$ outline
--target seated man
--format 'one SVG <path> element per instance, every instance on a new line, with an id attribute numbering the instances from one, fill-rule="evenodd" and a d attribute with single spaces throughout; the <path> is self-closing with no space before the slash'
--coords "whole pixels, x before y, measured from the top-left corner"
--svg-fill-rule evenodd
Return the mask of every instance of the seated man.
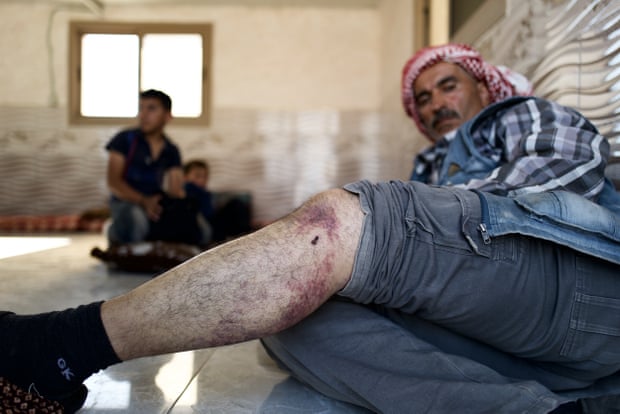
<path id="1" fill-rule="evenodd" d="M 465 175 L 471 174 L 485 191 L 431 186 L 419 182 L 355 183 L 315 196 L 290 215 L 253 234 L 213 249 L 120 297 L 60 312 L 20 316 L 9 313 L 0 314 L 0 377 L 24 389 L 62 402 L 69 412 L 78 408 L 85 398 L 84 378 L 112 364 L 140 357 L 234 343 L 279 333 L 308 317 L 335 294 L 360 304 L 380 304 L 382 312 L 417 316 L 419 321 L 441 328 L 466 343 L 489 350 L 481 364 L 427 344 L 403 328 L 394 336 L 392 324 L 373 323 L 355 342 L 346 341 L 325 359 L 343 362 L 327 367 L 309 367 L 302 360 L 298 372 L 311 369 L 306 377 L 324 393 L 387 412 L 433 412 L 546 413 L 574 399 L 620 394 L 620 291 L 616 277 L 620 271 L 620 199 L 603 176 L 609 145 L 590 123 L 574 111 L 537 98 L 507 98 L 515 93 L 506 85 L 486 84 L 454 62 L 423 67 L 408 98 L 426 129 L 444 134 L 448 123 L 457 129 L 444 156 L 444 165 L 434 181 L 476 187 Z M 418 375 L 405 389 L 391 391 L 388 397 L 403 400 L 391 410 L 380 393 L 394 383 L 393 377 L 405 377 Z M 491 368 L 499 355 L 528 364 L 519 372 L 505 376 Z M 382 350 L 352 373 L 365 378 L 346 378 L 347 360 L 355 365 L 368 349 Z M 539 375 L 562 385 L 561 395 L 538 382 Z M 325 336 L 311 335 L 308 340 L 321 349 L 334 331 Z M 470 144 L 477 139 L 487 143 L 482 153 Z M 329 375 L 345 382 L 335 392 Z M 505 142 L 505 152 L 494 151 L 494 142 Z M 351 321 L 357 331 L 365 329 L 358 317 Z M 426 364 L 412 373 L 410 363 Z"/>
<path id="2" fill-rule="evenodd" d="M 218 243 L 248 233 L 252 230 L 250 225 L 251 215 L 249 204 L 235 197 L 216 207 L 215 194 L 208 190 L 208 184 L 210 173 L 209 163 L 201 160 L 191 160 L 184 165 L 183 169 L 185 181 L 184 189 L 188 199 L 197 202 L 201 216 L 201 225 L 204 233 L 210 234 L 210 241 Z"/>
<path id="3" fill-rule="evenodd" d="M 180 151 L 164 133 L 165 125 L 171 120 L 171 98 L 163 92 L 155 90 L 147 90 L 140 94 L 138 119 L 139 128 L 122 131 L 107 144 L 106 148 L 109 152 L 107 175 L 107 182 L 112 194 L 110 204 L 112 223 L 108 231 L 108 237 L 111 244 L 131 243 L 145 240 L 149 232 L 151 224 L 158 221 L 162 212 L 160 201 L 163 193 L 164 177 L 168 179 L 167 194 L 176 198 L 184 197 Z"/>
<path id="4" fill-rule="evenodd" d="M 522 75 L 487 64 L 475 50 L 461 45 L 447 45 L 422 50 L 409 60 L 403 71 L 402 86 L 404 108 L 420 130 L 434 145 L 417 156 L 411 180 L 490 192 L 510 197 L 555 188 L 570 189 L 592 198 L 585 190 L 599 192 L 604 183 L 598 154 L 607 152 L 607 145 L 586 120 L 574 111 L 543 100 L 516 98 L 486 109 L 491 104 L 512 96 L 531 94 L 531 86 Z M 558 374 L 541 363 L 513 356 L 459 334 L 457 329 L 442 328 L 447 322 L 458 324 L 458 301 L 455 297 L 453 320 L 433 325 L 419 313 L 388 308 L 380 304 L 362 305 L 341 300 L 328 302 L 316 313 L 289 330 L 263 340 L 269 351 L 299 379 L 332 397 L 382 412 L 443 412 L 447 406 L 466 407 L 475 412 L 509 412 L 507 402 L 518 405 L 516 389 L 523 386 L 523 380 L 534 380 L 556 392 L 583 386 L 574 377 Z M 510 319 L 502 320 L 490 313 L 480 325 L 506 323 L 507 333 Z M 443 239 L 444 249 L 456 248 L 446 234 L 435 234 L 429 239 Z M 489 395 L 489 378 L 496 382 L 511 383 Z M 527 301 L 512 303 L 514 317 L 519 317 L 520 309 Z M 411 223 L 411 231 L 433 231 L 420 224 Z M 456 129 L 475 116 L 474 121 L 456 133 Z M 539 236 L 545 231 L 534 226 L 530 231 Z M 436 199 L 436 220 L 443 205 Z M 451 268 L 449 273 L 459 276 L 458 268 Z M 506 252 L 508 262 L 518 257 Z M 431 394 L 435 401 L 419 398 Z M 519 286 L 507 286 L 518 294 Z M 470 292 L 470 300 L 477 300 L 474 292 Z M 479 295 L 500 294 L 488 291 Z M 580 151 L 590 154 L 582 158 Z M 487 276 L 502 274 L 494 271 Z"/>

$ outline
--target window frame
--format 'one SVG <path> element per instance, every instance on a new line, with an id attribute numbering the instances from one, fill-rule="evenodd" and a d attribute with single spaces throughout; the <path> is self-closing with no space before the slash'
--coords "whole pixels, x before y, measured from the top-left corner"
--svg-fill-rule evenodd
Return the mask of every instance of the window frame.
<path id="1" fill-rule="evenodd" d="M 71 21 L 69 27 L 69 59 L 68 82 L 69 89 L 68 106 L 69 124 L 80 125 L 122 125 L 134 123 L 136 117 L 93 117 L 81 115 L 81 77 L 82 37 L 87 34 L 136 34 L 139 38 L 140 52 L 142 48 L 142 37 L 147 34 L 199 34 L 202 38 L 203 43 L 202 104 L 202 112 L 200 116 L 195 118 L 183 117 L 175 117 L 173 121 L 174 125 L 201 126 L 209 126 L 211 107 L 211 59 L 212 23 L 176 23 L 172 24 L 162 23 L 119 22 L 77 21 Z"/>

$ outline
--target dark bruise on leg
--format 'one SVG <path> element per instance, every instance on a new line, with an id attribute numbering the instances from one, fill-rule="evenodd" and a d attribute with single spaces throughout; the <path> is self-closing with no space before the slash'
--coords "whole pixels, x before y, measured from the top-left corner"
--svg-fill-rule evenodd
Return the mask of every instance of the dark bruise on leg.
<path id="1" fill-rule="evenodd" d="M 102 309 L 102 317 L 113 347 L 121 359 L 129 359 L 138 357 L 235 343 L 272 334 L 291 326 L 310 314 L 348 282 L 360 236 L 363 217 L 357 197 L 342 190 L 333 190 L 315 197 L 287 217 L 257 232 L 204 253 L 129 293 L 105 303 Z"/>
<path id="2" fill-rule="evenodd" d="M 334 207 L 330 205 L 323 205 L 319 203 L 315 203 L 303 208 L 303 214 L 298 214 L 297 220 L 298 230 L 298 234 L 308 234 L 310 231 L 318 228 L 325 231 L 329 239 L 332 240 L 337 236 L 339 225 Z M 318 235 L 313 240 L 312 244 L 316 244 L 314 240 L 318 241 Z M 292 214 L 302 213 L 302 211 L 299 210 Z"/>

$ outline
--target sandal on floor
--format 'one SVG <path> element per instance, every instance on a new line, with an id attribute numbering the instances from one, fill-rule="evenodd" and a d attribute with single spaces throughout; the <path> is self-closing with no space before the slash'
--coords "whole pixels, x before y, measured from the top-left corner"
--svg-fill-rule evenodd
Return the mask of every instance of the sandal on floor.
<path id="1" fill-rule="evenodd" d="M 57 402 L 48 400 L 40 396 L 34 392 L 30 393 L 23 390 L 0 376 L 0 413 L 3 414 L 63 414 L 65 413 L 63 406 Z"/>
<path id="2" fill-rule="evenodd" d="M 42 396 L 34 389 L 26 390 L 17 385 L 12 383 L 0 373 L 0 414 L 72 414 L 79 410 L 83 405 L 86 399 L 89 390 L 82 384 L 75 390 L 65 395 L 59 396 L 54 396 L 48 399 Z M 0 311 L 0 319 L 6 316 L 15 314 L 11 312 Z"/>
<path id="3" fill-rule="evenodd" d="M 75 391 L 69 395 L 57 401 L 53 401 L 39 395 L 36 391 L 28 392 L 11 383 L 6 379 L 0 376 L 0 414 L 70 414 L 74 413 L 82 407 L 86 399 L 88 390 L 83 384 Z"/>

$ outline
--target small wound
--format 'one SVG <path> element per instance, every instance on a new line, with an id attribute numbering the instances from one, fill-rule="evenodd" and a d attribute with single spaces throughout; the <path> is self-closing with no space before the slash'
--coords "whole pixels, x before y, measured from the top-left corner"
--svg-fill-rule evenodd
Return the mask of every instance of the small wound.
<path id="1" fill-rule="evenodd" d="M 304 233 L 308 231 L 314 231 L 317 227 L 326 231 L 329 239 L 332 240 L 337 236 L 338 227 L 338 222 L 335 216 L 335 212 L 332 207 L 328 206 L 313 205 L 311 206 L 303 212 L 298 221 L 298 227 L 297 231 L 300 233 Z"/>
<path id="2" fill-rule="evenodd" d="M 316 245 L 318 243 L 319 237 L 320 236 L 315 236 L 315 237 L 311 242 L 312 245 Z"/>

